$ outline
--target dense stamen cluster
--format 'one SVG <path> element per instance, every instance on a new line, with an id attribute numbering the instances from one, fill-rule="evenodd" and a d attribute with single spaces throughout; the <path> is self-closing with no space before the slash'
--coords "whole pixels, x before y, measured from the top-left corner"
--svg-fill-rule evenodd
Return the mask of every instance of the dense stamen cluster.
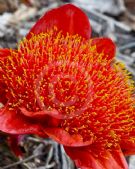
<path id="1" fill-rule="evenodd" d="M 67 114 L 74 113 L 75 110 L 80 111 L 80 110 L 88 100 L 91 96 L 92 90 L 92 83 L 90 80 L 90 76 L 85 68 L 86 66 L 88 70 L 87 56 L 87 52 L 91 50 L 90 55 L 93 55 L 92 46 L 89 50 L 89 43 L 87 44 L 82 38 L 77 35 L 73 36 L 67 35 L 65 38 L 60 31 L 59 33 L 56 28 L 53 29 L 44 34 L 42 33 L 37 36 L 34 36 L 29 40 L 24 39 L 19 45 L 18 51 L 11 51 L 11 55 L 1 62 L 0 64 L 3 70 L 3 78 L 7 86 L 7 96 L 9 100 L 9 104 L 11 108 L 18 107 L 26 107 L 30 111 L 38 111 L 42 109 L 40 103 L 44 104 L 45 108 L 56 108 L 60 111 Z"/>
<path id="2" fill-rule="evenodd" d="M 18 50 L 14 51 L 11 50 L 11 55 L 6 58 L 7 59 L 0 60 L 0 66 L 3 71 L 3 79 L 7 87 L 8 106 L 12 109 L 18 111 L 18 107 L 23 107 L 30 111 L 37 112 L 35 111 L 46 110 L 54 108 L 67 119 L 62 119 L 60 126 L 72 135 L 80 134 L 84 142 L 92 139 L 95 144 L 101 144 L 105 147 L 117 146 L 121 139 L 129 138 L 130 134 L 130 140 L 134 141 L 135 129 L 135 113 L 133 105 L 134 99 L 132 96 L 133 88 L 133 84 L 123 66 L 119 63 L 112 63 L 112 60 L 106 59 L 104 52 L 98 53 L 96 45 L 92 45 L 92 40 L 87 41 L 76 35 L 72 36 L 68 34 L 63 37 L 62 32 L 58 32 L 57 27 L 45 33 L 41 33 L 38 35 L 33 35 L 30 40 L 24 39 L 19 45 Z"/>

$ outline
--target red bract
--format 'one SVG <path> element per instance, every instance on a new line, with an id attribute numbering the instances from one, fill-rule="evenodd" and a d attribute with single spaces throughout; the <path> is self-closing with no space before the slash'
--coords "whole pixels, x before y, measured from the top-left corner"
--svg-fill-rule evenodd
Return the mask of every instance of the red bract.
<path id="1" fill-rule="evenodd" d="M 0 81 L 2 97 L 1 100 L 4 106 L 0 111 L 0 129 L 6 133 L 15 134 L 23 134 L 30 133 L 45 137 L 49 136 L 58 142 L 64 145 L 66 151 L 71 158 L 75 161 L 77 165 L 83 169 L 128 169 L 123 154 L 135 154 L 135 116 L 134 103 L 135 99 L 133 95 L 134 89 L 133 83 L 128 74 L 123 64 L 119 63 L 114 60 L 115 50 L 115 45 L 109 38 L 98 38 L 90 39 L 91 30 L 87 16 L 79 9 L 72 5 L 68 4 L 56 9 L 50 11 L 43 16 L 35 25 L 25 39 L 20 42 L 17 50 L 1 49 L 0 58 L 0 67 L 1 74 Z"/>

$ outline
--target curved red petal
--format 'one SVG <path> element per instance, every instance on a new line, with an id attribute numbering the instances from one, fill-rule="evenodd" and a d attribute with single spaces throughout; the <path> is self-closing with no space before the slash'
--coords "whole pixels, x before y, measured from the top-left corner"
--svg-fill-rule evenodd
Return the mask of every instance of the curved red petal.
<path id="1" fill-rule="evenodd" d="M 55 26 L 60 30 L 64 31 L 63 32 L 63 34 L 67 34 L 67 32 L 70 34 L 78 34 L 83 37 L 87 39 L 89 39 L 91 35 L 91 29 L 88 17 L 85 14 L 85 13 L 75 6 L 71 4 L 68 4 L 52 10 L 48 12 L 42 17 L 40 18 L 30 31 L 26 37 L 28 40 L 31 36 L 33 32 L 33 34 L 38 34 L 42 32 L 46 32 L 48 28 L 49 29 L 52 28 Z"/>
<path id="2" fill-rule="evenodd" d="M 124 154 L 124 155 L 129 156 L 130 155 L 134 155 L 135 153 L 135 143 L 131 142 L 130 143 L 127 139 L 127 141 L 123 141 L 121 145 L 122 150 Z"/>
<path id="3" fill-rule="evenodd" d="M 92 40 L 92 45 L 95 45 L 98 53 L 103 53 L 103 58 L 105 58 L 109 60 L 112 60 L 114 58 L 116 51 L 116 46 L 112 40 L 108 38 L 95 38 L 93 39 Z"/>
<path id="4" fill-rule="evenodd" d="M 0 103 L 5 104 L 7 103 L 6 93 L 5 89 L 6 91 L 6 85 L 3 83 L 2 82 L 0 79 Z"/>
<path id="5" fill-rule="evenodd" d="M 106 169 L 110 168 L 108 169 L 115 169 L 113 168 L 122 169 L 128 169 L 128 166 L 124 156 L 122 152 L 120 151 L 122 150 L 115 150 L 111 152 L 107 151 L 109 152 L 106 152 L 108 158 L 106 160 L 105 158 L 101 159 L 101 162 L 103 162 L 106 168 Z"/>
<path id="6" fill-rule="evenodd" d="M 20 108 L 22 114 L 27 117 L 31 119 L 35 120 L 41 124 L 42 126 L 42 128 L 51 127 L 49 126 L 53 127 L 57 127 L 59 124 L 60 119 L 61 115 L 59 115 L 58 111 L 54 109 L 50 111 L 47 110 L 35 112 L 31 112 L 27 110 L 24 108 Z"/>
<path id="7" fill-rule="evenodd" d="M 11 52 L 10 49 L 4 48 L 6 49 L 0 49 L 0 59 L 4 59 L 6 56 L 10 55 Z"/>
<path id="8" fill-rule="evenodd" d="M 15 134 L 36 134 L 40 135 L 42 132 L 41 133 L 41 129 L 40 125 L 38 125 L 33 121 L 28 119 L 23 115 L 19 113 L 12 111 L 8 110 L 5 106 L 4 108 L 0 109 L 0 130 L 6 133 Z"/>
<path id="9" fill-rule="evenodd" d="M 31 117 L 36 119 L 39 118 L 39 119 L 46 118 L 46 114 L 47 115 L 51 116 L 55 118 L 61 119 L 62 115 L 60 114 L 59 113 L 56 109 L 48 110 L 46 110 L 35 112 L 34 113 L 29 111 L 24 108 L 20 108 L 21 112 L 26 116 Z"/>
<path id="10" fill-rule="evenodd" d="M 98 162 L 100 161 L 96 160 L 94 156 L 93 156 L 91 151 L 89 151 L 89 147 L 77 148 L 65 147 L 64 145 L 64 148 L 66 152 L 72 160 L 74 160 L 78 168 L 79 166 L 82 169 L 91 169 L 89 168 L 96 169 L 106 169 Z"/>
<path id="11" fill-rule="evenodd" d="M 65 145 L 66 146 L 72 146 L 76 147 L 89 145 L 92 144 L 92 140 L 85 142 L 83 142 L 81 135 L 71 135 L 67 132 L 64 130 L 60 128 L 47 128 L 46 127 L 45 132 L 48 136 L 61 144 Z"/>
<path id="12" fill-rule="evenodd" d="M 92 151 L 89 147 L 78 148 L 64 147 L 68 155 L 75 161 L 76 165 L 82 169 L 90 169 L 88 168 L 97 169 L 115 169 L 113 168 L 120 169 L 128 169 L 128 166 L 124 157 L 121 151 L 119 150 L 115 150 L 111 152 L 110 152 L 106 150 L 105 151 L 101 153 L 101 151 L 99 150 Z"/>
<path id="13" fill-rule="evenodd" d="M 5 90 L 6 89 L 6 85 L 3 83 L 2 78 L 2 70 L 0 66 L 0 102 L 4 104 L 7 102 Z M 0 60 L 6 59 L 5 58 L 9 55 L 10 55 L 11 52 L 10 49 L 5 49 L 7 48 L 3 49 L 0 49 Z"/>

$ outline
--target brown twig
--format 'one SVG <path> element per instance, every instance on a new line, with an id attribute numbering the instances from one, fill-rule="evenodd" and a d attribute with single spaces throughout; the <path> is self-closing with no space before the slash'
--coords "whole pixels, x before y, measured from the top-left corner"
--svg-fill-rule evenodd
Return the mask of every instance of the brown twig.
<path id="1" fill-rule="evenodd" d="M 12 164 L 10 164 L 1 168 L 0 166 L 0 169 L 10 169 L 10 168 L 21 164 L 27 162 L 32 159 L 36 157 L 41 156 L 47 153 L 45 152 L 43 153 L 42 153 L 34 155 L 29 156 L 29 157 L 19 161 Z"/>

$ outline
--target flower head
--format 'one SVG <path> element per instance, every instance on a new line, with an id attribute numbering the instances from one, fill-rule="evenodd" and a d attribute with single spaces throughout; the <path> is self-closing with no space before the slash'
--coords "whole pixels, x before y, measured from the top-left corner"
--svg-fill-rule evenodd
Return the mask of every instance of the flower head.
<path id="1" fill-rule="evenodd" d="M 34 26 L 26 37 L 18 45 L 18 50 L 8 49 L 0 49 L 0 69 L 1 73 L 0 80 L 1 89 L 0 92 L 2 96 L 0 100 L 5 106 L 0 110 L 0 129 L 6 133 L 17 134 L 33 133 L 44 137 L 48 136 L 52 138 L 65 146 L 65 149 L 69 156 L 75 160 L 76 164 L 84 169 L 111 169 L 115 168 L 120 169 L 126 169 L 127 165 L 122 154 L 122 150 L 124 154 L 135 154 L 135 148 L 134 144 L 135 138 L 135 116 L 134 103 L 135 99 L 133 94 L 134 90 L 133 82 L 123 64 L 114 60 L 115 50 L 115 45 L 109 38 L 98 38 L 90 39 L 91 30 L 88 19 L 82 11 L 73 5 L 68 4 L 56 9 L 50 11 L 43 16 Z M 80 157 L 84 154 L 84 158 Z"/>

